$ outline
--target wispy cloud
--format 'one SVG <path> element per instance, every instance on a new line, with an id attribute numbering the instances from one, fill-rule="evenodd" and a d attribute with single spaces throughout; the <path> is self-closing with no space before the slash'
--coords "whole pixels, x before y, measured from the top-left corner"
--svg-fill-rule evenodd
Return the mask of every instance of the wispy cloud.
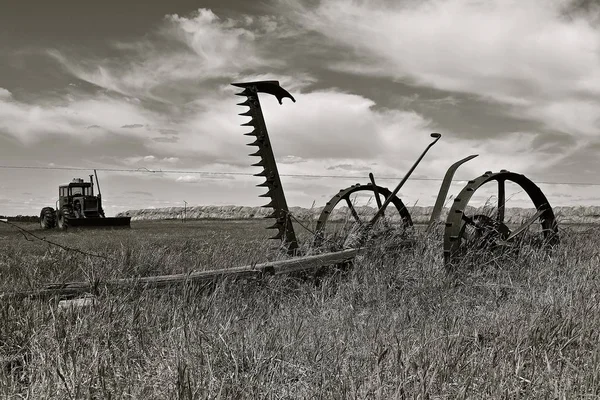
<path id="1" fill-rule="evenodd" d="M 145 40 L 116 43 L 114 46 L 120 55 L 109 59 L 95 59 L 77 60 L 62 51 L 54 50 L 48 52 L 74 75 L 78 78 L 96 85 L 128 96 L 152 99 L 169 102 L 192 98 L 186 95 L 187 89 L 197 94 L 193 88 L 198 86 L 198 81 L 234 76 L 242 71 L 251 71 L 257 68 L 282 65 L 282 60 L 269 58 L 265 53 L 265 43 L 271 43 L 265 36 L 277 37 L 278 24 L 274 18 L 254 18 L 246 16 L 239 19 L 221 19 L 209 9 L 200 9 L 191 16 L 166 15 L 163 24 Z"/>
<path id="2" fill-rule="evenodd" d="M 561 0 L 552 1 L 538 0 L 513 1 L 427 0 L 419 2 L 329 0 L 301 4 L 282 0 L 283 10 L 306 29 L 317 32 L 348 51 L 347 59 L 330 63 L 330 68 L 358 74 L 382 76 L 448 91 L 474 94 L 485 100 L 511 105 L 514 115 L 535 119 L 549 127 L 576 136 L 590 138 L 598 134 L 600 112 L 598 96 L 600 92 L 600 28 L 589 21 L 596 13 L 565 14 L 570 2 Z"/>

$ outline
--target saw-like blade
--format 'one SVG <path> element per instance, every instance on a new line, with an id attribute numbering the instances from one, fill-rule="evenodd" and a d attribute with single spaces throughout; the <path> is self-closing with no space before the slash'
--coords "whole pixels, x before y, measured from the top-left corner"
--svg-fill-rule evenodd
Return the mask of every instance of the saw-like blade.
<path id="1" fill-rule="evenodd" d="M 276 96 L 281 105 L 282 98 L 289 98 L 295 101 L 293 97 L 284 89 L 280 87 L 278 81 L 264 81 L 262 82 L 236 83 L 231 85 L 245 89 L 236 95 L 246 96 L 247 100 L 237 105 L 248 107 L 248 110 L 238 115 L 247 116 L 252 120 L 240 125 L 253 127 L 252 132 L 243 134 L 247 136 L 255 136 L 257 140 L 247 145 L 257 146 L 259 150 L 249 155 L 260 157 L 260 161 L 251 165 L 263 167 L 263 170 L 253 176 L 264 177 L 266 181 L 256 186 L 267 188 L 267 192 L 259 197 L 267 197 L 272 200 L 262 207 L 271 208 L 275 211 L 265 218 L 275 218 L 275 223 L 266 229 L 277 229 L 278 233 L 270 239 L 282 240 L 289 253 L 293 254 L 298 247 L 297 241 L 276 163 L 257 92 L 267 93 Z"/>

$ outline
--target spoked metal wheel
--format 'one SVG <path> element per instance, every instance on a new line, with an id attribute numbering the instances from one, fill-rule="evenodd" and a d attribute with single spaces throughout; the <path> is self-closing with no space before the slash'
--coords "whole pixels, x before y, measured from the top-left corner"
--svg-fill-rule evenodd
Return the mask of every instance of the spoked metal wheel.
<path id="1" fill-rule="evenodd" d="M 365 227 L 377 211 L 379 206 L 393 193 L 389 189 L 376 185 L 369 184 L 363 185 L 357 184 L 339 191 L 324 207 L 317 222 L 315 237 L 313 243 L 313 247 L 325 247 L 333 251 L 341 249 L 350 235 Z M 410 213 L 400 198 L 394 196 L 386 210 L 384 217 L 380 219 L 374 227 L 370 227 L 377 233 L 384 231 L 391 234 L 402 234 L 413 225 Z"/>
<path id="2" fill-rule="evenodd" d="M 545 246 L 558 243 L 558 227 L 554 213 L 546 197 L 536 184 L 523 175 L 503 170 L 497 173 L 488 172 L 476 179 L 469 182 L 454 200 L 447 219 L 444 238 L 444 261 L 447 269 L 452 269 L 461 262 L 462 257 L 469 254 L 479 257 L 490 252 L 496 251 L 500 252 L 517 249 L 525 240 L 529 243 Z M 535 207 L 536 211 L 517 221 L 507 221 L 505 217 L 506 199 L 506 182 L 511 182 L 519 186 L 529 197 Z M 483 213 L 472 211 L 472 207 L 468 207 L 474 193 L 484 185 L 491 182 L 495 182 L 497 204 L 492 207 L 485 207 L 487 212 Z"/>

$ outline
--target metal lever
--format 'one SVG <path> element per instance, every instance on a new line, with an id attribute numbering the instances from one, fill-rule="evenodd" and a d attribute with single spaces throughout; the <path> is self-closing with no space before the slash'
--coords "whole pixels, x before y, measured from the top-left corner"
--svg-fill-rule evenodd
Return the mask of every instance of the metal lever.
<path id="1" fill-rule="evenodd" d="M 431 133 L 431 137 L 435 139 L 434 141 L 430 143 L 417 160 L 405 176 L 390 195 L 385 201 L 374 216 L 369 223 L 370 226 L 374 225 L 377 220 L 382 216 L 385 211 L 385 209 L 389 204 L 405 183 L 429 150 L 441 137 L 441 133 Z"/>

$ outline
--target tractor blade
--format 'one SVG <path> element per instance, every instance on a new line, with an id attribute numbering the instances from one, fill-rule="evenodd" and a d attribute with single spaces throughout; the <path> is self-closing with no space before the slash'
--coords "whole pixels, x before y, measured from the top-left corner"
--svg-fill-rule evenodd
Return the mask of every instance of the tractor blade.
<path id="1" fill-rule="evenodd" d="M 68 225 L 69 229 L 72 228 L 130 228 L 131 217 L 109 217 L 105 218 L 68 218 Z"/>

